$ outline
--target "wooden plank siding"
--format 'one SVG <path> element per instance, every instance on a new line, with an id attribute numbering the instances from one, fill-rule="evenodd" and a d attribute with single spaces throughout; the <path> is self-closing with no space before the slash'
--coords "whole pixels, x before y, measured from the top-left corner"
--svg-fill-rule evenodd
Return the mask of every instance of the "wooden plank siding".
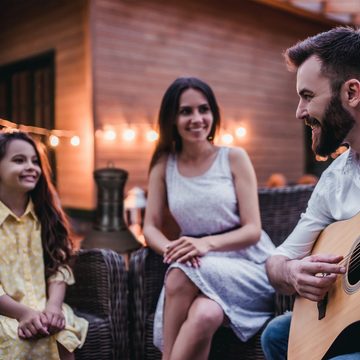
<path id="1" fill-rule="evenodd" d="M 67 207 L 86 209 L 93 209 L 95 200 L 92 172 L 94 167 L 93 122 L 91 100 L 92 92 L 91 62 L 88 36 L 89 18 L 89 8 L 86 0 L 70 0 L 56 1 L 40 0 L 18 1 L 2 0 L 0 4 L 0 65 L 6 64 L 31 57 L 50 50 L 55 50 L 55 125 L 57 129 L 74 130 L 81 138 L 81 145 L 76 148 L 72 147 L 67 140 L 56 149 L 57 165 L 57 185 L 63 205 Z"/>
<path id="2" fill-rule="evenodd" d="M 220 3 L 213 0 L 65 0 L 60 1 L 34 0 L 20 1 L 0 0 L 0 66 L 53 50 L 55 54 L 55 128 L 75 130 L 81 136 L 81 145 L 76 149 L 65 143 L 56 149 L 58 188 L 63 205 L 70 208 L 93 209 L 95 205 L 95 187 L 92 172 L 111 163 L 128 171 L 129 177 L 125 191 L 134 186 L 146 187 L 148 165 L 153 146 L 144 139 L 144 131 L 155 123 L 162 95 L 170 83 L 178 76 L 190 75 L 202 78 L 213 87 L 220 104 L 224 127 L 230 130 L 240 124 L 246 126 L 249 135 L 235 142 L 235 146 L 242 146 L 248 151 L 253 162 L 261 186 L 272 172 L 282 172 L 293 182 L 303 173 L 304 163 L 303 125 L 294 116 L 297 103 L 294 74 L 287 73 L 281 54 L 285 48 L 302 38 L 327 29 L 328 25 L 294 15 L 248 0 L 224 0 Z M 115 142 L 107 142 L 94 135 L 94 130 L 111 124 L 119 133 Z M 121 140 L 121 131 L 128 125 L 140 131 L 135 142 L 129 143 Z"/>
<path id="3" fill-rule="evenodd" d="M 295 75 L 287 72 L 281 54 L 286 48 L 304 37 L 327 29 L 327 25 L 318 23 L 250 1 L 182 0 L 145 0 L 94 0 L 92 4 L 92 27 L 94 43 L 94 74 L 95 122 L 98 129 L 105 125 L 121 126 L 127 123 L 140 129 L 145 122 L 155 121 L 163 93 L 169 84 L 178 76 L 191 75 L 204 79 L 213 87 L 220 104 L 224 126 L 229 129 L 241 123 L 248 129 L 247 137 L 236 142 L 235 146 L 242 146 L 250 153 L 261 186 L 272 172 L 283 172 L 291 182 L 303 174 L 304 164 L 303 124 L 294 117 L 297 101 L 295 86 Z M 130 175 L 127 188 L 134 185 L 146 187 L 147 172 L 152 146 L 140 139 L 131 144 L 118 139 L 112 144 L 96 139 L 96 167 L 104 167 L 109 161 L 129 171 Z"/>

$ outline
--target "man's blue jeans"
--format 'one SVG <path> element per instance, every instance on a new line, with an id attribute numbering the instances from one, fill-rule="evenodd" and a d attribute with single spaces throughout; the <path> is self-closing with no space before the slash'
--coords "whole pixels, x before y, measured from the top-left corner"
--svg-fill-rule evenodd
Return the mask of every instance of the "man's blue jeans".
<path id="1" fill-rule="evenodd" d="M 266 327 L 262 334 L 261 341 L 263 351 L 265 355 L 266 360 L 283 360 L 287 358 L 287 354 L 288 340 L 290 328 L 291 316 L 292 312 L 288 312 L 271 320 Z M 334 357 L 330 360 L 360 360 L 360 354 L 358 351 L 357 353 L 347 354 Z"/>

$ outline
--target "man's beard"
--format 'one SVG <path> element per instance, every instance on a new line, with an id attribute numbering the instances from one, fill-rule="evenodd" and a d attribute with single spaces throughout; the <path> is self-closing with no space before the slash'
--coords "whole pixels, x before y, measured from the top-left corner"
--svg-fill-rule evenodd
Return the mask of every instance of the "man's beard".
<path id="1" fill-rule="evenodd" d="M 321 124 L 314 118 L 310 118 L 306 119 L 306 124 L 311 125 L 320 126 L 320 131 L 317 136 L 313 132 L 312 147 L 315 154 L 322 156 L 328 156 L 337 150 L 337 149 L 344 141 L 349 132 L 353 127 L 355 123 L 355 120 L 351 114 L 342 106 L 339 95 L 333 95 L 325 111 Z"/>

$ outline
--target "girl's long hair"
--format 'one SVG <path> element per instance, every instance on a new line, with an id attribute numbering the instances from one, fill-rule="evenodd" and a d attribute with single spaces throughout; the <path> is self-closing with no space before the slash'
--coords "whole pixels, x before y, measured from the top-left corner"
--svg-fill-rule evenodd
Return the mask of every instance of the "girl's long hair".
<path id="1" fill-rule="evenodd" d="M 179 102 L 181 94 L 186 90 L 190 88 L 201 92 L 207 100 L 213 116 L 213 123 L 208 137 L 208 141 L 212 142 L 216 132 L 220 126 L 220 111 L 214 94 L 210 86 L 198 78 L 192 77 L 182 77 L 175 80 L 166 91 L 163 97 L 160 108 L 158 120 L 159 134 L 159 140 L 152 156 L 149 168 L 149 172 L 163 155 L 167 155 L 171 153 L 180 152 L 182 148 L 182 141 L 176 126 L 176 119 L 178 115 L 179 107 Z"/>
<path id="2" fill-rule="evenodd" d="M 45 268 L 45 274 L 46 278 L 56 273 L 60 266 L 64 265 L 68 265 L 72 254 L 72 243 L 69 223 L 65 214 L 61 207 L 59 199 L 51 180 L 51 173 L 49 163 L 46 155 L 44 149 L 37 145 L 35 141 L 28 135 L 22 132 L 0 132 L 0 161 L 4 158 L 9 144 L 15 140 L 22 140 L 32 145 L 38 157 L 41 170 L 41 174 L 35 188 L 28 193 L 33 201 L 35 213 L 41 225 L 41 235 Z"/>

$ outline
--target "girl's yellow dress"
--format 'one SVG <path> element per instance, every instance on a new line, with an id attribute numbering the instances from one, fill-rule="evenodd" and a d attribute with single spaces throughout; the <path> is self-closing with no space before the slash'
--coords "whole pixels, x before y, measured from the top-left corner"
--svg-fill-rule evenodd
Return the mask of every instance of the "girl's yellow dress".
<path id="1" fill-rule="evenodd" d="M 46 286 L 40 228 L 39 222 L 35 214 L 32 202 L 30 201 L 24 214 L 19 218 L 0 201 L 0 296 L 7 295 L 19 302 L 39 311 L 43 311 L 46 304 Z M 17 333 L 18 325 L 17 320 L 0 315 L 0 359 L 12 360 L 35 359 L 58 360 L 59 356 L 56 343 L 58 342 L 71 352 L 84 343 L 88 327 L 88 323 L 85 319 L 75 316 L 71 308 L 63 303 L 63 312 L 65 316 L 66 324 L 65 329 L 54 335 L 36 340 L 20 340 Z M 70 269 L 65 267 L 47 281 L 61 280 L 70 285 L 74 283 L 73 275 Z"/>

